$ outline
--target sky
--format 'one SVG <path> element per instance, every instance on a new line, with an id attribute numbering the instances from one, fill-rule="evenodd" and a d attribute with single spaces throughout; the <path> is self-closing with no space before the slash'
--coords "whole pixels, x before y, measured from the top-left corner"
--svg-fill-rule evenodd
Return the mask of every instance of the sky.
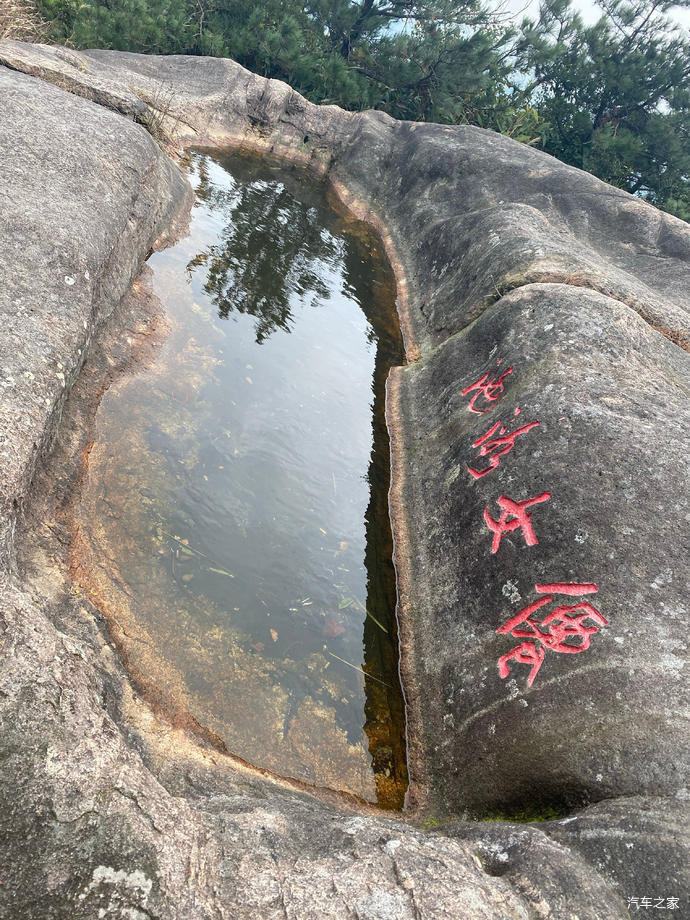
<path id="1" fill-rule="evenodd" d="M 519 23 L 524 16 L 537 17 L 539 6 L 539 0 L 503 0 L 505 8 Z M 593 23 L 601 16 L 601 9 L 591 0 L 573 0 L 573 7 L 579 11 L 586 25 Z M 670 16 L 686 29 L 690 29 L 690 9 L 685 9 L 676 8 L 670 11 Z"/>

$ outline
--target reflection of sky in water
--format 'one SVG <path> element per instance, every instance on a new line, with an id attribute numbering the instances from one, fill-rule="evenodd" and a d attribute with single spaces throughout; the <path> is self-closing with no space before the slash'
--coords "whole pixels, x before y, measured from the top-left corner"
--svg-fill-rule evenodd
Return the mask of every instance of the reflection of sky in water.
<path id="1" fill-rule="evenodd" d="M 138 608 L 137 617 L 177 667 L 199 705 L 198 718 L 218 731 L 234 753 L 282 772 L 320 781 L 319 770 L 306 762 L 333 741 L 316 733 L 310 754 L 290 733 L 291 720 L 299 720 L 308 699 L 339 744 L 358 746 L 363 753 L 349 756 L 368 765 L 363 668 L 388 683 L 380 655 L 369 661 L 363 645 L 363 625 L 376 633 L 390 621 L 392 603 L 371 582 L 365 566 L 372 446 L 373 383 L 382 352 L 400 361 L 399 330 L 391 331 L 390 278 L 312 190 L 302 188 L 295 178 L 278 181 L 266 166 L 232 158 L 233 177 L 217 162 L 197 153 L 190 177 L 198 192 L 189 236 L 171 249 L 151 256 L 155 291 L 165 303 L 174 328 L 152 367 L 103 400 L 98 423 L 102 443 L 117 445 L 127 427 L 143 423 L 145 448 L 137 482 L 148 522 L 139 550 L 118 561 L 119 572 L 132 590 L 152 599 Z M 264 710 L 281 728 L 265 737 L 256 725 Z M 373 798 L 366 781 L 344 778 L 339 785 Z M 143 529 L 123 511 L 114 515 L 118 526 Z M 200 647 L 213 636 L 214 661 Z M 286 747 L 274 757 L 265 746 Z"/>

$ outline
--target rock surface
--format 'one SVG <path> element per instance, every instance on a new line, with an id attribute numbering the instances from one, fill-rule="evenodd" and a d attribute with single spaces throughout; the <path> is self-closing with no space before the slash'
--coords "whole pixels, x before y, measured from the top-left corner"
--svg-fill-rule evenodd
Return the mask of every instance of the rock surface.
<path id="1" fill-rule="evenodd" d="M 190 195 L 182 176 L 144 131 L 111 112 L 33 79 L 20 79 L 5 68 L 0 69 L 2 136 L 0 170 L 2 174 L 3 238 L 0 261 L 3 286 L 0 304 L 0 358 L 2 398 L 0 409 L 0 560 L 8 562 L 17 510 L 28 491 L 37 456 L 46 447 L 57 424 L 64 398 L 77 376 L 95 328 L 129 288 L 143 258 L 159 236 L 168 232 L 175 213 Z"/>
<path id="2" fill-rule="evenodd" d="M 690 357 L 619 302 L 588 290 L 560 284 L 528 284 L 499 299 L 464 334 L 452 337 L 424 360 L 395 372 L 388 389 L 400 426 L 397 501 L 412 559 L 404 599 L 419 714 L 421 762 L 434 761 L 427 771 L 429 804 L 441 815 L 460 812 L 540 816 L 613 796 L 677 794 L 686 784 L 688 688 L 683 676 L 688 611 L 683 573 L 689 555 L 684 530 L 690 517 L 684 447 L 690 380 Z M 496 631 L 532 603 L 554 597 L 530 619 L 539 622 L 559 605 L 591 604 L 595 613 L 581 624 L 597 632 L 579 636 L 574 646 L 542 644 L 543 660 L 530 688 L 531 665 L 507 660 L 508 676 L 499 677 L 497 661 L 523 642 L 534 649 L 534 632 L 522 625 L 503 635 Z M 494 533 L 485 519 L 501 520 L 501 496 L 518 501 L 543 497 L 528 509 L 532 520 L 512 531 Z M 492 402 L 479 390 L 465 391 L 486 374 L 497 380 L 504 373 L 503 390 Z M 482 457 L 483 436 L 523 432 Z M 562 585 L 540 595 L 536 585 Z M 571 582 L 586 586 L 566 593 Z"/>
<path id="3" fill-rule="evenodd" d="M 0 480 L 3 668 L 0 672 L 2 749 L 0 917 L 112 917 L 625 918 L 628 897 L 678 897 L 687 911 L 684 729 L 682 612 L 688 512 L 683 446 L 687 433 L 688 354 L 677 346 L 688 333 L 688 226 L 536 151 L 480 129 L 398 123 L 384 115 L 312 106 L 284 84 L 255 77 L 229 60 L 86 53 L 1 42 L 2 200 L 9 203 L 2 266 L 3 468 Z M 185 180 L 144 131 L 122 114 L 181 144 L 232 144 L 310 163 L 358 214 L 379 226 L 397 275 L 401 318 L 412 363 L 395 371 L 389 385 L 389 419 L 393 440 L 396 561 L 400 577 L 403 669 L 408 698 L 413 810 L 404 819 L 384 818 L 332 796 L 321 801 L 238 763 L 140 703 L 93 607 L 73 592 L 56 525 L 54 557 L 17 577 L 12 535 L 23 504 L 30 521 L 36 457 L 46 453 L 96 328 L 121 299 L 150 246 L 187 207 Z M 541 626 L 541 639 L 495 632 L 532 601 L 556 596 L 532 621 L 561 605 L 593 604 Z M 457 817 L 552 818 L 575 807 L 584 811 L 536 825 L 455 821 L 435 831 L 422 829 Z M 499 497 L 528 500 L 547 494 L 521 527 L 496 504 Z M 529 430 L 483 454 L 481 438 L 496 424 Z M 496 662 L 522 641 L 534 646 L 527 665 L 510 658 L 502 680 Z M 509 527 L 494 536 L 483 513 Z M 534 586 L 550 583 L 564 591 L 538 594 Z"/>

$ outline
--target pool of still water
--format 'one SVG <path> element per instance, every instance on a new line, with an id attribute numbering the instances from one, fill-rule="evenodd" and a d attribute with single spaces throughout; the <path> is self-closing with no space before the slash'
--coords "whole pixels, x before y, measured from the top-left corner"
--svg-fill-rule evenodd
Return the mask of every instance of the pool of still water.
<path id="1" fill-rule="evenodd" d="M 404 709 L 397 668 L 394 575 L 387 499 L 389 448 L 384 416 L 384 386 L 389 367 L 404 360 L 392 274 L 379 241 L 364 225 L 336 213 L 327 203 L 325 189 L 310 176 L 243 157 L 197 151 L 190 156 L 189 177 L 197 193 L 190 233 L 178 245 L 150 257 L 154 291 L 164 304 L 170 331 L 151 365 L 106 391 L 96 416 L 96 434 L 77 514 L 82 540 L 91 548 L 82 570 L 119 630 L 126 657 L 140 678 L 157 684 L 159 693 L 221 739 L 229 751 L 259 767 L 312 784 L 350 792 L 389 808 L 401 808 L 406 787 Z"/>

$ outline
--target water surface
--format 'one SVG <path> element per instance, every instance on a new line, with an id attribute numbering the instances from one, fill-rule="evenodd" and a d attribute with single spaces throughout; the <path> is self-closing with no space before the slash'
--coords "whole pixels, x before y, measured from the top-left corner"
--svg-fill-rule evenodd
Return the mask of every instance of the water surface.
<path id="1" fill-rule="evenodd" d="M 277 169 L 250 158 L 194 152 L 189 173 L 197 195 L 190 235 L 174 247 L 151 257 L 155 292 L 165 304 L 170 331 L 152 366 L 112 387 L 103 397 L 78 516 L 86 551 L 84 570 L 105 611 L 118 622 L 126 659 L 140 683 L 150 681 L 162 703 L 186 713 L 217 736 L 233 754 L 282 775 L 351 792 L 388 807 L 401 807 L 406 783 L 403 704 L 397 674 L 394 576 L 387 502 L 389 449 L 383 414 L 383 386 L 390 365 L 403 362 L 392 275 L 377 238 L 362 225 L 330 209 L 322 186 L 295 170 Z"/>

